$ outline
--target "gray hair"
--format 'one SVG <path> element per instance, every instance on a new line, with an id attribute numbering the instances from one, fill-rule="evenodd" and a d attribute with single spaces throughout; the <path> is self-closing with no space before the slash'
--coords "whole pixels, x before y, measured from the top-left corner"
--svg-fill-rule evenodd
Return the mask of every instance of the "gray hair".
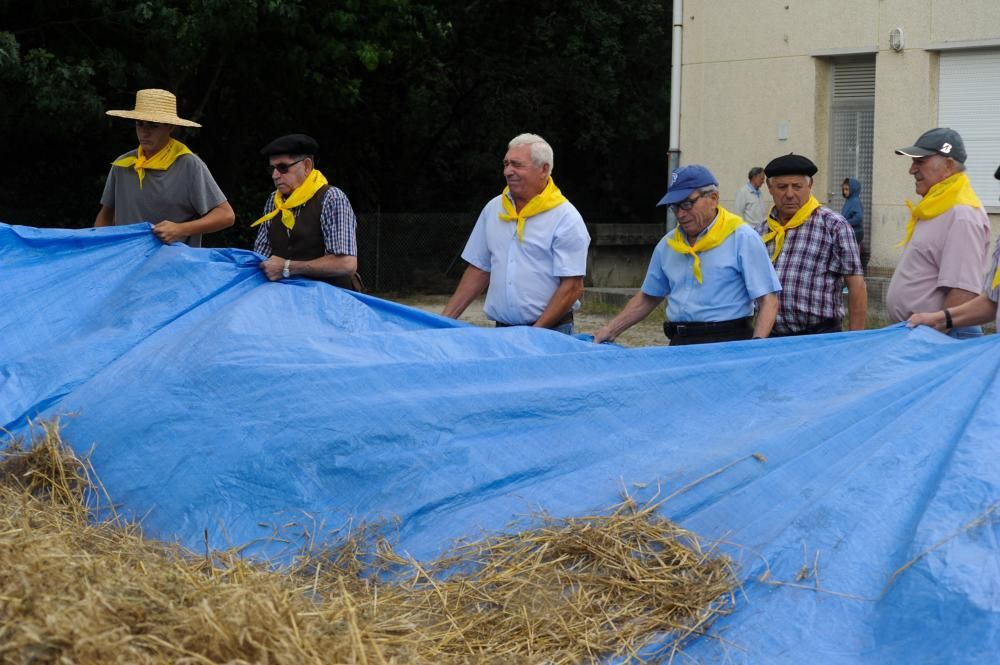
<path id="1" fill-rule="evenodd" d="M 721 191 L 717 185 L 708 185 L 698 189 L 698 193 L 702 195 L 706 195 L 714 193 L 718 194 Z"/>
<path id="2" fill-rule="evenodd" d="M 543 138 L 535 134 L 528 133 L 524 133 L 517 136 L 510 141 L 508 145 L 508 149 L 522 145 L 529 145 L 531 149 L 531 156 L 533 164 L 538 168 L 546 164 L 549 165 L 550 175 L 554 167 L 554 157 L 552 148 Z"/>

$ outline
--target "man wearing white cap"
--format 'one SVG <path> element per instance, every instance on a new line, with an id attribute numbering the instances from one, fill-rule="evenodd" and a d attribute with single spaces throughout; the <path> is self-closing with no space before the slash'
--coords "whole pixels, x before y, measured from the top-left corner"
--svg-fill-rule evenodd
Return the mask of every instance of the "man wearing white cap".
<path id="1" fill-rule="evenodd" d="M 234 212 L 206 165 L 182 143 L 170 137 L 176 126 L 201 127 L 198 123 L 177 116 L 175 96 L 166 90 L 146 89 L 137 91 L 134 110 L 108 110 L 107 115 L 134 120 L 139 147 L 122 155 L 113 162 L 101 200 L 101 207 L 94 226 L 126 225 L 145 221 L 153 224 L 153 232 L 163 243 L 186 242 L 192 246 L 201 246 L 201 234 L 222 230 L 235 222 Z"/>
<path id="2" fill-rule="evenodd" d="M 905 236 L 897 246 L 904 246 L 902 257 L 894 272 L 886 294 L 886 304 L 891 322 L 905 321 L 916 312 L 947 311 L 976 298 L 987 263 L 990 228 L 988 217 L 965 172 L 966 150 L 960 134 L 951 128 L 934 128 L 921 135 L 914 145 L 896 149 L 896 154 L 911 157 L 909 173 L 914 177 L 916 193 L 923 198 L 916 204 L 908 203 L 911 212 Z M 947 325 L 949 334 L 957 339 L 982 335 L 980 326 Z"/>

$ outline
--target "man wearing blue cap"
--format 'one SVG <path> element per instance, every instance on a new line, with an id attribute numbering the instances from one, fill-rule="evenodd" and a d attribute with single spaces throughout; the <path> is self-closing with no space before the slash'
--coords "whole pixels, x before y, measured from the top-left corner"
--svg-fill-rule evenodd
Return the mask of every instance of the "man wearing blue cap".
<path id="1" fill-rule="evenodd" d="M 851 330 L 864 330 L 867 310 L 867 292 L 858 245 L 852 228 L 844 217 L 823 205 L 812 195 L 813 177 L 818 170 L 815 164 L 804 155 L 789 154 L 772 159 L 765 168 L 768 187 L 775 205 L 767 220 L 757 227 L 770 254 L 782 286 L 781 304 L 771 337 L 842 332 L 844 312 L 842 292 L 845 284 L 848 290 L 849 326 Z"/>
<path id="2" fill-rule="evenodd" d="M 668 303 L 664 330 L 672 346 L 760 338 L 769 336 L 778 310 L 779 281 L 759 235 L 740 218 L 719 206 L 718 180 L 702 165 L 691 165 L 674 170 L 667 193 L 657 205 L 670 205 L 677 217 L 678 227 L 657 243 L 642 287 L 621 312 L 594 334 L 594 342 L 612 341 L 625 330 L 642 320 L 667 297 Z M 757 321 L 753 321 L 754 301 L 760 306 Z"/>

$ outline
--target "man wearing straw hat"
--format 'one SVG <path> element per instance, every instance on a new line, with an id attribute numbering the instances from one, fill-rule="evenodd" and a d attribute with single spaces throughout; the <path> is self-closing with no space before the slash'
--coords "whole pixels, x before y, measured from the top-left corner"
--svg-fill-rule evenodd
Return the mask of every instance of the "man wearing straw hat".
<path id="1" fill-rule="evenodd" d="M 200 246 L 202 234 L 222 230 L 235 222 L 234 211 L 203 161 L 170 134 L 177 126 L 200 127 L 198 123 L 177 116 L 176 97 L 166 90 L 146 89 L 137 92 L 134 110 L 107 110 L 107 115 L 134 120 L 139 147 L 114 160 L 108 176 L 95 226 L 126 225 L 145 221 L 153 224 L 153 232 L 163 243 L 186 242 L 192 246 Z"/>
<path id="2" fill-rule="evenodd" d="M 266 201 L 263 215 L 250 226 L 260 226 L 253 249 L 268 258 L 259 265 L 269 280 L 276 281 L 296 275 L 319 280 L 350 290 L 363 290 L 357 271 L 356 216 L 345 193 L 338 188 L 330 185 L 325 177 L 315 166 L 315 155 L 320 147 L 314 138 L 304 134 L 292 134 L 276 138 L 261 150 L 261 154 L 269 158 L 267 169 L 276 189 Z"/>

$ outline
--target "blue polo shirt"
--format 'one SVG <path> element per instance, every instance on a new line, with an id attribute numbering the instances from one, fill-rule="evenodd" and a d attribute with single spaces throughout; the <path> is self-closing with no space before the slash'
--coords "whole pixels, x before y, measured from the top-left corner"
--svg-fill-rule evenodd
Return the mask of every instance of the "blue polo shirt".
<path id="1" fill-rule="evenodd" d="M 761 237 L 750 225 L 742 224 L 721 245 L 700 254 L 703 283 L 699 284 L 693 274 L 693 257 L 671 250 L 666 244 L 666 238 L 661 239 L 654 250 L 641 291 L 650 296 L 668 298 L 667 319 L 673 322 L 715 322 L 742 318 L 753 315 L 755 300 L 763 295 L 780 292 L 781 286 Z M 695 240 L 702 237 L 718 221 L 718 216 Z"/>

